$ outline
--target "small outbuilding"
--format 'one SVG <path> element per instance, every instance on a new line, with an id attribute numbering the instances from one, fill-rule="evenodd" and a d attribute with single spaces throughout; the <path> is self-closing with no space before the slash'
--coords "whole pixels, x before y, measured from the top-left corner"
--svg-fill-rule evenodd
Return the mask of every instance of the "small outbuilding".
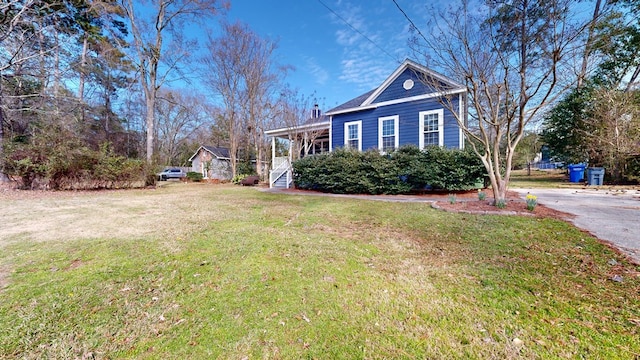
<path id="1" fill-rule="evenodd" d="M 203 178 L 208 179 L 214 179 L 222 181 L 232 180 L 232 173 L 230 153 L 228 148 L 205 146 L 204 145 L 199 147 L 192 157 L 188 160 L 192 163 L 192 171 L 197 172 L 202 174 Z"/>

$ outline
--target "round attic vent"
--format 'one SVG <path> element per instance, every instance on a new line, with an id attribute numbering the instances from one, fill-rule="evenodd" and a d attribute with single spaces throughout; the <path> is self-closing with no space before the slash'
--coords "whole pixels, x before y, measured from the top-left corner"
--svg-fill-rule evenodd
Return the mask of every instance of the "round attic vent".
<path id="1" fill-rule="evenodd" d="M 403 87 L 405 90 L 409 90 L 412 89 L 414 85 L 414 81 L 412 79 L 408 79 L 403 82 Z"/>

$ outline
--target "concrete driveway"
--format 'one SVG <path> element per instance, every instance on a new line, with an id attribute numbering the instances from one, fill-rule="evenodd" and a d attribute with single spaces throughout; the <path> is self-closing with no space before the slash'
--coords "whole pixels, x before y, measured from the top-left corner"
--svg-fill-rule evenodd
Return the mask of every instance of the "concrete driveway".
<path id="1" fill-rule="evenodd" d="M 603 189 L 512 189 L 520 194 L 524 198 L 528 192 L 538 196 L 538 202 L 548 207 L 575 215 L 576 217 L 570 220 L 574 225 L 589 232 L 600 239 L 608 242 L 629 256 L 636 264 L 640 264 L 640 190 L 614 191 Z"/>

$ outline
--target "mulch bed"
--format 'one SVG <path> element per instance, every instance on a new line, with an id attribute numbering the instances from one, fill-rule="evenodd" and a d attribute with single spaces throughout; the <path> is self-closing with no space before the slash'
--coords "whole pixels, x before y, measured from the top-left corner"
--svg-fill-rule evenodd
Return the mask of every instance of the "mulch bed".
<path id="1" fill-rule="evenodd" d="M 516 198 L 509 197 L 507 200 L 507 206 L 502 209 L 498 208 L 492 204 L 492 200 L 487 200 L 481 201 L 477 199 L 473 200 L 465 199 L 464 201 L 457 198 L 456 202 L 452 204 L 447 199 L 437 201 L 434 205 L 434 207 L 445 211 L 478 214 L 516 215 L 531 216 L 542 218 L 553 218 L 563 220 L 568 220 L 576 216 L 549 208 L 539 204 L 535 207 L 533 211 L 529 211 L 524 200 L 518 197 L 516 192 Z"/>
<path id="2" fill-rule="evenodd" d="M 492 205 L 493 197 L 491 190 L 484 189 L 487 198 L 481 202 L 478 198 L 478 190 L 453 192 L 455 196 L 455 202 L 451 204 L 449 192 L 424 192 L 419 194 L 409 195 L 378 195 L 374 197 L 379 198 L 400 199 L 413 198 L 422 201 L 433 201 L 433 207 L 444 211 L 477 214 L 513 215 L 532 216 L 542 218 L 553 218 L 563 220 L 568 220 L 574 218 L 574 215 L 555 210 L 538 204 L 533 211 L 527 210 L 525 201 L 517 192 L 509 191 L 507 195 L 507 204 L 505 208 L 501 209 Z M 298 189 L 288 189 L 281 192 L 296 194 L 319 194 L 318 192 Z M 356 197 L 361 197 L 365 198 L 370 195 L 353 195 Z"/>

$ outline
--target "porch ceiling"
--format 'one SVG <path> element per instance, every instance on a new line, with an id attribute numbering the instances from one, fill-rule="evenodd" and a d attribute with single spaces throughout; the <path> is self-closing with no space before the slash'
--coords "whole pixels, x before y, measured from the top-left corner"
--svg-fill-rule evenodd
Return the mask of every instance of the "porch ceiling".
<path id="1" fill-rule="evenodd" d="M 330 121 L 326 121 L 324 122 L 315 123 L 311 124 L 306 124 L 298 126 L 292 127 L 288 127 L 277 129 L 265 131 L 265 135 L 272 137 L 283 138 L 289 139 L 289 136 L 293 137 L 300 134 L 304 134 L 305 132 L 318 131 L 329 131 L 330 127 Z"/>

